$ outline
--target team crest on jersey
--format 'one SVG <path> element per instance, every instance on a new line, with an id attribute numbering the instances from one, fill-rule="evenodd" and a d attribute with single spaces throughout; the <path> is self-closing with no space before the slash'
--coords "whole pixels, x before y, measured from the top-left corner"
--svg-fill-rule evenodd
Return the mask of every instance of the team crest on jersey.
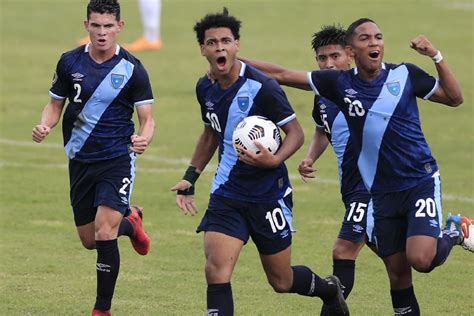
<path id="1" fill-rule="evenodd" d="M 116 74 L 112 74 L 111 77 L 111 83 L 113 87 L 113 88 L 118 89 L 121 87 L 124 81 L 125 77 L 124 75 Z"/>
<path id="2" fill-rule="evenodd" d="M 237 97 L 237 102 L 238 106 L 241 111 L 246 111 L 249 106 L 249 97 Z"/>
<path id="3" fill-rule="evenodd" d="M 400 83 L 398 82 L 388 82 L 390 83 L 386 83 L 388 91 L 393 95 L 397 97 L 400 92 Z"/>

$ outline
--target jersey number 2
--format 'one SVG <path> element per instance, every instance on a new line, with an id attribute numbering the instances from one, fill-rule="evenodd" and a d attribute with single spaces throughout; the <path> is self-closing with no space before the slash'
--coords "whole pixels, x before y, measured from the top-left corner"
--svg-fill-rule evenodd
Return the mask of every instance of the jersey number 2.
<path id="1" fill-rule="evenodd" d="M 75 83 L 74 86 L 73 86 L 76 91 L 76 94 L 74 98 L 73 99 L 74 102 L 78 103 L 82 103 L 82 100 L 79 98 L 81 93 L 81 85 L 79 83 Z"/>

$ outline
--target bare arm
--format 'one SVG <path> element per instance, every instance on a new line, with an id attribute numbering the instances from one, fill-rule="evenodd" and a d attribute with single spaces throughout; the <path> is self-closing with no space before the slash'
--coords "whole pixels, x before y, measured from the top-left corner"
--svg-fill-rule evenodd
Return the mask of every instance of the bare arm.
<path id="1" fill-rule="evenodd" d="M 192 166 L 196 167 L 196 172 L 200 174 L 211 159 L 215 152 L 218 146 L 218 140 L 217 136 L 210 126 L 206 126 L 197 143 L 191 162 Z M 185 215 L 193 215 L 197 214 L 197 207 L 194 200 L 194 193 L 186 195 L 178 193 L 176 196 L 176 205 L 182 210 Z M 186 180 L 182 179 L 170 189 L 174 192 L 189 190 L 193 184 Z"/>
<path id="2" fill-rule="evenodd" d="M 311 90 L 311 87 L 307 81 L 307 72 L 303 71 L 293 70 L 287 69 L 281 66 L 264 61 L 253 60 L 243 57 L 239 57 L 242 61 L 260 70 L 265 73 L 272 78 L 278 81 L 280 84 L 304 90 Z"/>
<path id="3" fill-rule="evenodd" d="M 138 154 L 142 154 L 147 148 L 152 141 L 154 134 L 155 124 L 152 112 L 152 104 L 145 104 L 137 107 L 137 113 L 140 127 L 138 135 L 135 134 L 131 136 L 132 145 L 130 148 L 130 150 Z"/>
<path id="4" fill-rule="evenodd" d="M 274 156 L 267 148 L 256 141 L 256 145 L 260 150 L 259 154 L 255 154 L 243 148 L 240 148 L 239 159 L 240 160 L 247 164 L 262 168 L 275 168 L 296 152 L 304 143 L 304 136 L 303 131 L 297 119 L 294 119 L 281 127 L 286 135 L 280 147 Z"/>
<path id="5" fill-rule="evenodd" d="M 45 137 L 49 135 L 51 129 L 55 127 L 59 121 L 65 103 L 65 99 L 59 100 L 51 98 L 47 105 L 45 107 L 42 113 L 41 119 L 39 124 L 34 127 L 32 131 L 32 138 L 35 142 L 39 143 L 43 141 Z"/>
<path id="6" fill-rule="evenodd" d="M 445 60 L 443 58 L 439 63 L 435 63 L 438 74 L 439 82 L 439 87 L 430 98 L 431 101 L 455 107 L 463 103 L 463 99 L 462 92 L 459 83 Z M 421 54 L 432 58 L 439 52 L 429 41 L 424 35 L 420 35 L 411 41 L 411 48 L 412 48 Z"/>
<path id="7" fill-rule="evenodd" d="M 298 170 L 304 182 L 306 182 L 306 178 L 315 178 L 314 172 L 316 171 L 312 166 L 322 154 L 326 149 L 329 143 L 329 141 L 325 133 L 323 128 L 317 127 L 316 128 L 305 158 L 301 162 L 298 167 Z"/>

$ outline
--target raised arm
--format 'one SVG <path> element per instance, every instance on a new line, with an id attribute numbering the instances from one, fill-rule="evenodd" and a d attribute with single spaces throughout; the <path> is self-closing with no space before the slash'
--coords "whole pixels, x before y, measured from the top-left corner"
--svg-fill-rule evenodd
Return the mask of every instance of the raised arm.
<path id="1" fill-rule="evenodd" d="M 428 39 L 424 35 L 420 35 L 411 41 L 411 47 L 419 53 L 431 57 L 435 63 L 438 75 L 439 83 L 439 87 L 429 99 L 434 102 L 441 103 L 450 106 L 456 107 L 463 103 L 463 98 L 461 89 L 459 83 L 447 63 L 441 55 L 440 51 L 434 47 Z"/>
<path id="2" fill-rule="evenodd" d="M 272 78 L 278 81 L 280 84 L 304 90 L 312 90 L 307 80 L 307 72 L 303 71 L 293 70 L 287 69 L 281 66 L 264 61 L 253 60 L 243 57 L 239 57 L 242 61 L 256 68 L 265 73 Z"/>

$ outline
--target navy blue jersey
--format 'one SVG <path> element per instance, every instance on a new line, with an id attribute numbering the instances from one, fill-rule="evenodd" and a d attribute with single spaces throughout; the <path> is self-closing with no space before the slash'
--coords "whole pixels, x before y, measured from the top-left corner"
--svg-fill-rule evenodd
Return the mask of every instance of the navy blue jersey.
<path id="1" fill-rule="evenodd" d="M 422 180 L 431 177 L 438 169 L 436 162 L 432 155 L 421 129 L 419 114 L 416 97 L 427 99 L 436 91 L 438 84 L 436 79 L 414 65 L 410 64 L 387 64 L 383 63 L 381 72 L 377 78 L 369 82 L 360 79 L 357 73 L 357 68 L 347 71 L 333 71 L 329 70 L 312 72 L 310 81 L 314 91 L 318 94 L 331 100 L 338 106 L 346 118 L 358 156 L 358 166 L 365 185 L 370 192 L 393 192 L 412 188 Z"/>
<path id="2" fill-rule="evenodd" d="M 353 145 L 346 120 L 337 106 L 331 101 L 320 96 L 316 95 L 314 99 L 314 104 L 312 116 L 318 128 L 324 128 L 325 133 L 334 150 L 337 159 L 341 193 L 343 197 L 355 192 L 361 191 L 366 192 L 366 188 L 362 180 L 357 164 L 358 155 Z"/>
<path id="3" fill-rule="evenodd" d="M 277 200 L 283 197 L 290 188 L 287 169 L 284 163 L 273 169 L 264 169 L 251 166 L 239 161 L 234 149 L 232 141 L 232 135 L 235 128 L 241 120 L 248 116 L 255 115 L 260 115 L 268 118 L 278 126 L 282 126 L 295 118 L 296 116 L 283 91 L 276 81 L 268 77 L 254 68 L 243 63 L 241 69 L 238 80 L 230 87 L 224 90 L 217 83 L 213 83 L 205 76 L 198 81 L 196 88 L 196 95 L 201 107 L 202 121 L 213 128 L 219 139 L 219 164 L 211 188 L 211 193 L 234 199 L 253 202 L 264 202 Z"/>
<path id="4" fill-rule="evenodd" d="M 88 50 L 89 44 L 65 53 L 60 58 L 49 94 L 53 98 L 59 100 L 68 98 L 68 104 L 63 117 L 63 135 L 66 154 L 69 158 L 84 162 L 90 162 L 110 159 L 128 154 L 130 143 L 130 137 L 134 132 L 134 125 L 132 118 L 135 106 L 153 103 L 153 96 L 147 72 L 139 61 L 126 51 L 118 46 L 115 55 L 107 61 L 98 65 L 90 56 Z"/>

